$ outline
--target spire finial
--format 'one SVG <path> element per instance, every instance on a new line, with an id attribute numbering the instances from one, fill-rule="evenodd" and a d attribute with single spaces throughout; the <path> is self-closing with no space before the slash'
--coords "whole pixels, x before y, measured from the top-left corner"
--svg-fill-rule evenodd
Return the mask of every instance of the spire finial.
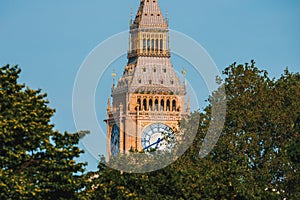
<path id="1" fill-rule="evenodd" d="M 183 69 L 181 72 L 182 73 L 184 77 L 186 77 L 187 71 L 184 66 Z"/>
<path id="2" fill-rule="evenodd" d="M 166 24 L 169 24 L 169 16 L 168 7 L 166 7 L 166 20 L 165 18 Z"/>
<path id="3" fill-rule="evenodd" d="M 112 75 L 113 81 L 116 76 L 117 75 L 115 70 L 114 68 Z"/>
<path id="4" fill-rule="evenodd" d="M 133 16 L 133 8 L 131 6 L 130 11 L 130 26 L 133 22 L 133 18 L 132 20 Z"/>
<path id="5" fill-rule="evenodd" d="M 187 71 L 184 66 L 183 69 L 181 72 L 184 77 L 184 83 L 186 86 L 186 77 Z"/>
<path id="6" fill-rule="evenodd" d="M 115 78 L 117 74 L 116 74 L 115 70 L 113 70 L 112 77 L 112 83 L 113 81 L 112 85 L 112 89 L 114 89 L 115 84 L 114 81 L 115 83 Z"/>
<path id="7" fill-rule="evenodd" d="M 108 98 L 107 105 L 107 112 L 110 112 L 111 110 L 111 100 L 112 99 Z"/>

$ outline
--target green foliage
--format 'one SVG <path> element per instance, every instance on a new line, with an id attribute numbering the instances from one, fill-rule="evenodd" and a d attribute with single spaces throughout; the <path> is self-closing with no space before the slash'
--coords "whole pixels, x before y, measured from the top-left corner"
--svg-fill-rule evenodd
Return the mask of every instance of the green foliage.
<path id="1" fill-rule="evenodd" d="M 41 94 L 39 90 L 33 90 L 17 82 L 21 70 L 17 67 L 3 66 L 0 70 L 0 142 L 1 146 L 0 151 L 0 199 L 68 199 L 79 199 L 78 193 L 84 186 L 84 181 L 82 174 L 84 171 L 84 163 L 76 163 L 74 159 L 80 156 L 83 151 L 77 147 L 81 134 L 78 133 L 72 134 L 66 132 L 62 133 L 53 130 L 53 125 L 49 123 L 55 110 L 48 107 L 48 101 L 45 99 L 47 94 Z"/>
<path id="2" fill-rule="evenodd" d="M 80 138 L 88 132 L 81 132 L 73 134 L 54 131 L 50 120 L 54 112 L 48 105 L 45 94 L 41 94 L 39 90 L 32 90 L 17 82 L 20 72 L 20 68 L 7 66 L 0 68 L 0 144 L 0 199 L 183 199 L 300 199 L 300 182 L 300 138 L 300 73 L 292 74 L 287 69 L 278 80 L 270 79 L 267 72 L 258 69 L 253 60 L 250 64 L 238 65 L 234 63 L 224 70 L 224 82 L 219 76 L 217 80 L 226 91 L 227 111 L 226 116 L 220 114 L 215 117 L 214 112 L 221 109 L 224 96 L 221 89 L 214 92 L 208 99 L 209 105 L 201 112 L 195 112 L 180 123 L 184 133 L 182 140 L 187 142 L 177 144 L 173 150 L 177 153 L 169 152 L 162 153 L 158 151 L 148 152 L 138 152 L 132 149 L 130 153 L 111 159 L 108 165 L 119 169 L 123 166 L 125 171 L 118 171 L 108 167 L 104 157 L 100 160 L 97 172 L 91 172 L 83 176 L 85 163 L 76 163 L 75 158 L 79 157 L 82 152 L 77 146 Z M 210 153 L 203 158 L 199 156 L 206 153 L 203 149 L 205 143 L 218 135 L 207 136 L 209 131 L 216 132 L 225 118 L 225 123 L 218 141 Z M 150 171 L 154 168 L 168 162 L 173 163 L 159 170 L 146 173 L 135 174 L 130 171 Z M 177 159 L 177 154 L 182 154 L 184 149 L 188 149 L 182 156 Z M 216 125 L 212 128 L 211 121 Z M 191 142 L 192 146 L 186 146 Z"/>
<path id="3" fill-rule="evenodd" d="M 221 90 L 215 91 L 209 99 L 209 104 L 202 113 L 196 112 L 191 114 L 190 118 L 181 122 L 182 129 L 185 130 L 184 140 L 190 140 L 191 136 L 197 133 L 192 145 L 179 159 L 167 167 L 154 172 L 138 174 L 123 173 L 106 167 L 104 159 L 99 163 L 99 171 L 94 173 L 98 176 L 91 180 L 90 184 L 87 188 L 87 192 L 91 195 L 91 199 L 281 199 L 286 198 L 299 199 L 299 191 L 295 189 L 299 184 L 299 141 L 299 123 L 295 122 L 300 113 L 300 75 L 291 73 L 287 71 L 277 80 L 268 78 L 268 72 L 258 69 L 253 60 L 251 64 L 237 65 L 235 63 L 224 70 L 224 82 L 222 86 L 226 88 L 227 110 L 225 123 L 219 141 L 211 152 L 205 158 L 200 158 L 199 153 L 210 126 L 210 122 L 214 120 L 218 125 L 222 122 L 211 116 L 214 109 L 219 109 L 221 105 L 219 104 L 224 97 Z M 137 168 L 146 166 L 149 160 L 138 161 L 127 159 L 127 161 Z M 119 159 L 130 158 L 130 155 L 121 155 Z M 200 124 L 195 131 L 195 124 Z M 224 119 L 225 117 L 220 115 L 219 117 Z M 218 82 L 222 83 L 219 77 Z"/>
<path id="4" fill-rule="evenodd" d="M 300 187 L 299 189 L 300 181 L 300 173 L 299 175 L 300 167 L 300 114 L 299 116 L 295 123 L 294 129 L 297 134 L 298 134 L 296 139 L 291 142 L 287 147 L 287 154 L 291 161 L 291 165 L 294 170 L 294 174 L 291 175 L 285 185 L 286 185 L 286 190 L 289 195 L 294 199 L 299 199 L 300 197 Z"/>

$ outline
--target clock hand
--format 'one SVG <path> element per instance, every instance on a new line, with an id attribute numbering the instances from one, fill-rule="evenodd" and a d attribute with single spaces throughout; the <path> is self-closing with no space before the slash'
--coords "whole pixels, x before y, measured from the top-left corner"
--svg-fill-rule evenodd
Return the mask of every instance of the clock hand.
<path id="1" fill-rule="evenodd" d="M 159 137 L 158 140 L 155 142 L 144 148 L 144 150 L 145 150 L 151 147 L 156 144 L 157 144 L 155 148 L 157 148 L 159 142 L 161 142 L 161 139 Z"/>
<path id="2" fill-rule="evenodd" d="M 162 140 L 159 138 L 158 137 L 158 142 L 157 140 L 155 148 L 157 149 L 159 144 Z"/>
<path id="3" fill-rule="evenodd" d="M 144 150 L 148 149 L 157 143 L 156 141 L 155 143 L 151 144 L 148 146 L 144 148 Z"/>

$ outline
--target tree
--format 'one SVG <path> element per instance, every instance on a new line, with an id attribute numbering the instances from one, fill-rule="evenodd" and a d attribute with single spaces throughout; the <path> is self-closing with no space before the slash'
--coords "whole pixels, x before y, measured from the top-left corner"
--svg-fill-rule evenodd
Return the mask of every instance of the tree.
<path id="1" fill-rule="evenodd" d="M 295 119 L 299 116 L 300 98 L 300 75 L 291 73 L 287 71 L 277 80 L 269 78 L 267 72 L 257 68 L 253 60 L 250 65 L 247 63 L 243 65 L 232 64 L 223 71 L 224 79 L 224 86 L 226 90 L 227 108 L 226 120 L 219 140 L 213 150 L 204 158 L 199 158 L 199 152 L 209 129 L 210 122 L 217 119 L 212 116 L 212 110 L 224 97 L 221 90 L 216 91 L 208 98 L 209 104 L 202 113 L 196 112 L 191 115 L 188 120 L 181 122 L 188 140 L 196 131 L 197 135 L 191 146 L 177 161 L 165 168 L 154 172 L 139 174 L 122 173 L 105 166 L 104 159 L 99 165 L 98 178 L 93 179 L 89 187 L 94 199 L 149 199 L 153 198 L 160 199 L 276 199 L 299 197 L 294 195 L 296 191 L 291 187 L 295 182 L 295 167 L 298 161 L 298 142 L 299 135 L 295 129 Z M 199 124 L 198 130 L 194 130 L 184 127 L 192 127 L 195 122 Z M 146 162 L 135 162 L 135 166 L 144 166 Z"/>
<path id="2" fill-rule="evenodd" d="M 296 139 L 289 144 L 288 143 L 287 150 L 287 154 L 290 159 L 292 168 L 294 170 L 294 174 L 291 174 L 290 178 L 289 176 L 288 178 L 285 189 L 286 191 L 292 199 L 299 199 L 300 197 L 300 187 L 299 189 L 300 181 L 300 173 L 299 175 L 300 167 L 300 119 L 300 114 L 299 116 L 295 123 L 295 127 L 294 129 L 297 134 L 298 134 Z"/>
<path id="3" fill-rule="evenodd" d="M 54 110 L 48 107 L 48 101 L 45 99 L 47 94 L 41 94 L 41 90 L 33 90 L 18 82 L 19 75 L 21 71 L 18 66 L 12 67 L 8 65 L 0 68 L 0 173 L 0 199 L 78 199 L 80 190 L 84 188 L 84 182 L 83 175 L 85 163 L 77 163 L 74 159 L 80 156 L 84 152 L 77 147 L 81 133 L 71 134 L 67 132 L 63 133 L 53 130 L 54 126 L 50 122 Z"/>

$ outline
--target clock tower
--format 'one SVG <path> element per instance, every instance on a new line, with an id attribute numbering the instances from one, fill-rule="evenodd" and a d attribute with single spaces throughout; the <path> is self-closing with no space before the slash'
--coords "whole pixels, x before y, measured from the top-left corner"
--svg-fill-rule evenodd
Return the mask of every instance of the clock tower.
<path id="1" fill-rule="evenodd" d="M 179 121 L 190 112 L 190 107 L 185 101 L 186 89 L 185 84 L 180 81 L 173 68 L 170 58 L 170 47 L 169 38 L 168 19 L 163 17 L 157 0 L 141 0 L 135 19 L 130 21 L 129 43 L 128 54 L 128 62 L 124 70 L 123 74 L 112 87 L 111 98 L 109 98 L 107 108 L 107 118 L 105 121 L 107 124 L 107 150 L 108 158 L 123 153 L 127 153 L 130 149 L 145 150 L 151 148 L 163 149 L 166 144 L 163 140 L 162 134 L 165 133 L 176 137 L 179 130 Z M 117 76 L 114 72 L 113 77 Z"/>

